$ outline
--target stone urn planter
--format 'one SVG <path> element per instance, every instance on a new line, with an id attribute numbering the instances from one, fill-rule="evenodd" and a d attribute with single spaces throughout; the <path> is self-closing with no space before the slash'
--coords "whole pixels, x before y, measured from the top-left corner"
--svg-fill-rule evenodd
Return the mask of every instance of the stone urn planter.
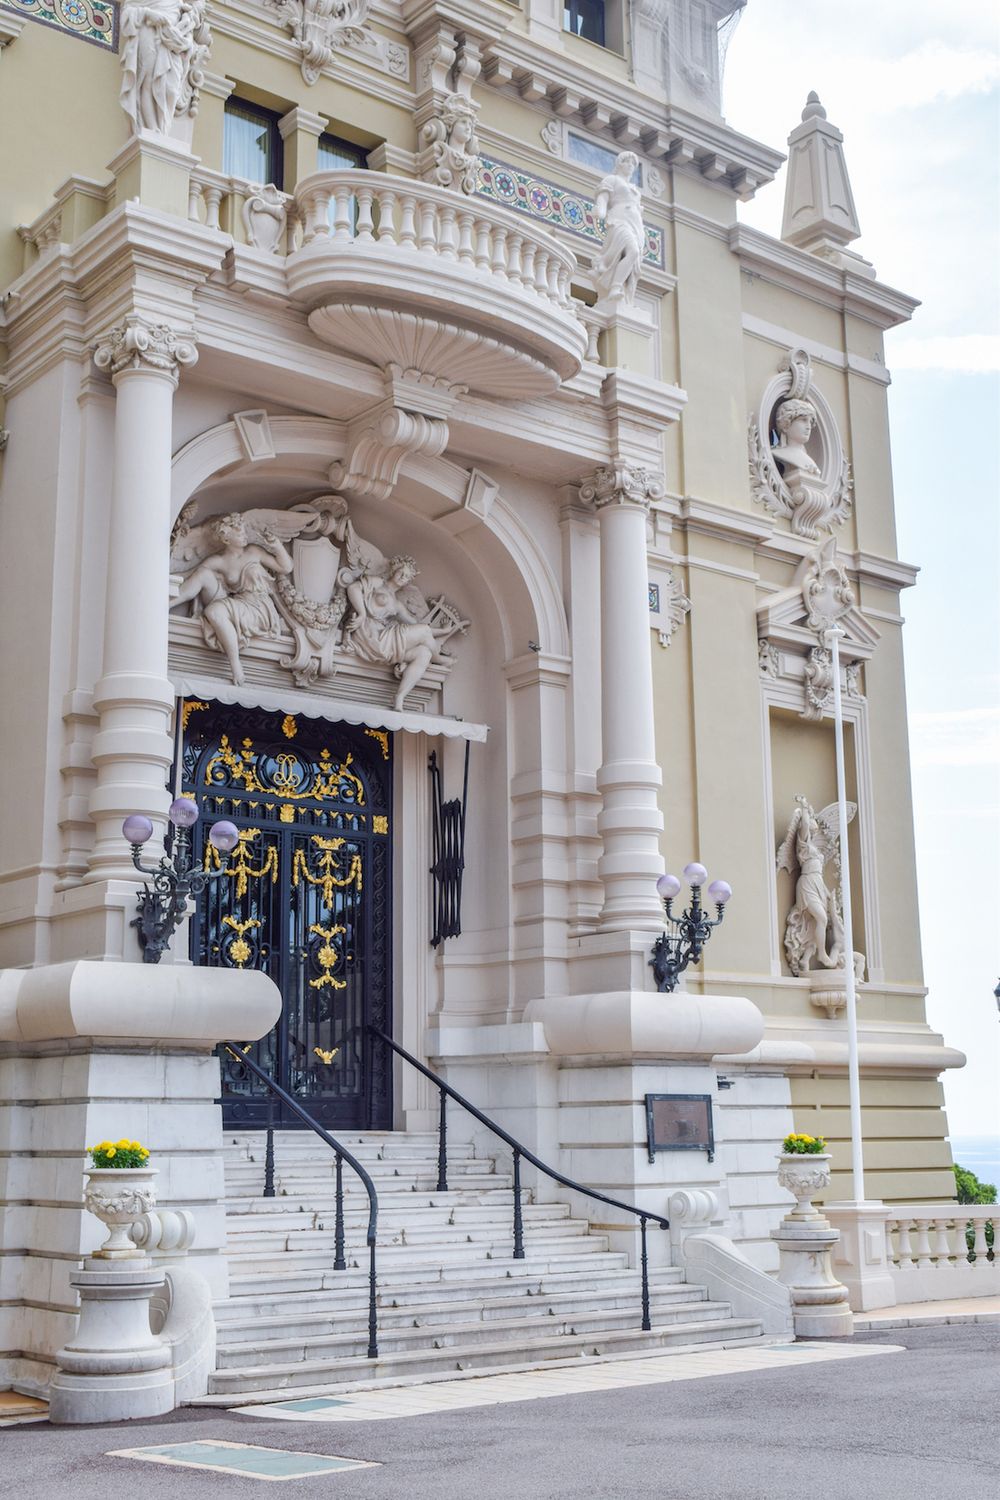
<path id="1" fill-rule="evenodd" d="M 831 1180 L 830 1153 L 782 1153 L 778 1159 L 777 1179 L 781 1186 L 792 1193 L 796 1199 L 796 1206 L 786 1218 L 796 1221 L 811 1220 L 823 1217 L 811 1202 L 812 1196 L 828 1186 Z"/>
<path id="2" fill-rule="evenodd" d="M 152 1210 L 156 1200 L 154 1179 L 158 1174 L 154 1167 L 93 1167 L 88 1170 L 84 1199 L 85 1208 L 109 1228 L 110 1232 L 105 1242 L 94 1254 L 94 1258 L 111 1259 L 142 1257 L 144 1252 L 135 1245 L 128 1232 L 133 1223 Z"/>

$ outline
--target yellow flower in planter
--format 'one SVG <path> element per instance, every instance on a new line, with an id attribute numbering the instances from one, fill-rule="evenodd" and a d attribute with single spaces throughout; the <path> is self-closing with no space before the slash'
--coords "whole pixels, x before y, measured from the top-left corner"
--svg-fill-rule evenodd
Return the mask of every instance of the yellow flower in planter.
<path id="1" fill-rule="evenodd" d="M 105 1150 L 105 1154 L 110 1158 L 115 1157 L 116 1153 L 116 1148 L 113 1146 L 108 1146 Z"/>

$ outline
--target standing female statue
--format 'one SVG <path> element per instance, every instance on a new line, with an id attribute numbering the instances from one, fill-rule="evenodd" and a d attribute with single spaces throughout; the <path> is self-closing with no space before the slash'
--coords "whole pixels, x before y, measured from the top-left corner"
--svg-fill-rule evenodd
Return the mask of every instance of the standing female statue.
<path id="1" fill-rule="evenodd" d="M 630 151 L 618 154 L 613 171 L 601 181 L 595 199 L 595 214 L 605 220 L 606 228 L 602 249 L 594 264 L 594 278 L 601 301 L 621 302 L 628 306 L 634 304 L 645 243 L 640 191 L 631 179 L 638 165 L 638 157 Z"/>
<path id="2" fill-rule="evenodd" d="M 345 643 L 363 662 L 394 665 L 399 684 L 393 706 L 400 711 L 408 694 L 421 680 L 433 660 L 445 658 L 442 645 L 459 627 L 453 622 L 441 627 L 431 626 L 428 606 L 412 583 L 418 571 L 412 557 L 398 556 L 390 560 L 384 576 L 366 571 L 358 576 L 342 573 L 353 615 L 344 631 Z"/>
<path id="3" fill-rule="evenodd" d="M 120 104 L 133 123 L 133 129 L 169 135 L 177 113 L 195 112 L 198 88 L 202 80 L 201 67 L 211 48 L 211 32 L 205 18 L 206 0 L 132 0 L 122 6 L 120 25 L 120 50 L 122 73 Z"/>

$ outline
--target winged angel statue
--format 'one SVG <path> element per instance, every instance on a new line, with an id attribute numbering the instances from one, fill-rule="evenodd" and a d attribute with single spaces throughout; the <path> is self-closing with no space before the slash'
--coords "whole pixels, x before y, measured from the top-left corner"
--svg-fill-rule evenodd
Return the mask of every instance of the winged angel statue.
<path id="1" fill-rule="evenodd" d="M 777 868 L 797 877 L 794 902 L 787 918 L 784 942 L 788 963 L 793 975 L 802 977 L 815 967 L 844 968 L 844 929 L 839 897 L 840 877 L 840 853 L 838 829 L 838 805 L 833 803 L 816 813 L 805 797 L 796 796 L 797 807 L 777 852 Z M 824 878 L 826 865 L 832 862 L 835 871 L 833 888 L 828 887 Z M 857 812 L 856 803 L 847 802 L 848 823 L 852 822 Z"/>
<path id="2" fill-rule="evenodd" d="M 296 644 L 295 656 L 280 659 L 301 687 L 335 673 L 335 649 L 349 652 L 365 663 L 392 667 L 398 682 L 394 703 L 399 709 L 434 660 L 448 659 L 445 642 L 469 624 L 443 596 L 429 602 L 414 583 L 418 569 L 410 556 L 388 557 L 357 534 L 342 495 L 329 494 L 283 509 L 256 509 L 215 516 L 196 526 L 192 504 L 181 512 L 171 542 L 171 569 L 181 577 L 173 608 L 189 605 L 200 621 L 206 645 L 225 654 L 236 685 L 246 680 L 240 651 L 256 640 L 278 637 L 290 629 Z"/>

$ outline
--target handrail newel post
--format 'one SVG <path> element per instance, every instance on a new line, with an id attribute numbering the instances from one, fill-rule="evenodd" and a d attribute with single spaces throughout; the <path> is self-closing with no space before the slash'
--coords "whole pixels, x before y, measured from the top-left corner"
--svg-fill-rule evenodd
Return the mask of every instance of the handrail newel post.
<path id="1" fill-rule="evenodd" d="M 520 1152 L 516 1147 L 513 1154 L 513 1234 L 514 1242 L 513 1259 L 524 1260 L 524 1255 L 522 1207 L 521 1203 Z"/>
<path id="2" fill-rule="evenodd" d="M 446 1092 L 442 1088 L 439 1092 L 439 1124 L 437 1192 L 444 1192 L 448 1191 L 447 1172 L 447 1120 L 446 1116 L 447 1098 Z"/>
<path id="3" fill-rule="evenodd" d="M 263 1198 L 271 1198 L 275 1197 L 274 1177 L 274 1142 L 273 1093 L 268 1089 L 267 1098 L 266 1137 L 265 1142 L 265 1164 Z"/>
<path id="4" fill-rule="evenodd" d="M 334 1270 L 345 1270 L 346 1266 L 344 1238 L 344 1213 L 342 1167 L 342 1155 L 338 1152 L 336 1156 L 335 1181 L 336 1202 L 335 1209 L 335 1253 Z"/>
<path id="5" fill-rule="evenodd" d="M 642 1331 L 651 1331 L 647 1246 L 647 1218 L 643 1213 L 640 1218 L 641 1256 L 642 1300 Z"/>

